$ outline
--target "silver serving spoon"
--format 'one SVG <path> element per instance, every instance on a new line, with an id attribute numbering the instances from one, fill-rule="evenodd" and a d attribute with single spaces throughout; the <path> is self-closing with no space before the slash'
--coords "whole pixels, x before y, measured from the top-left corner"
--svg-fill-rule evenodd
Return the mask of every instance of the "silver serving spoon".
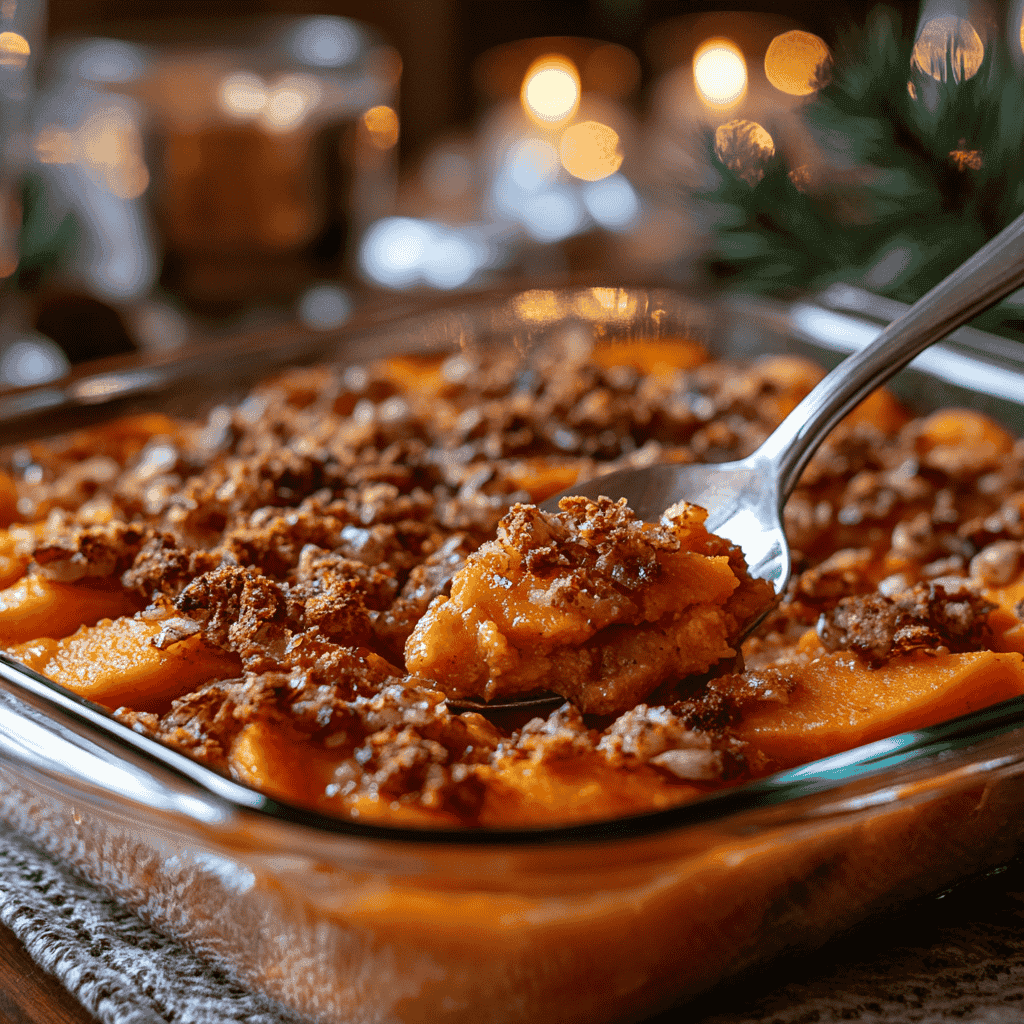
<path id="1" fill-rule="evenodd" d="M 559 499 L 570 495 L 622 497 L 639 517 L 654 522 L 670 506 L 681 499 L 708 509 L 707 529 L 741 547 L 752 576 L 768 580 L 781 596 L 791 575 L 791 556 L 782 523 L 782 509 L 811 457 L 829 432 L 860 402 L 914 358 L 919 353 L 1024 284 L 1024 218 L 1023 214 L 912 306 L 903 316 L 889 325 L 870 345 L 845 359 L 801 401 L 756 451 L 742 460 L 721 464 L 659 464 L 641 469 L 614 472 L 572 487 L 542 503 L 544 511 L 557 512 Z M 463 707 L 520 707 L 552 702 L 551 696 L 524 701 L 492 702 L 485 705 L 453 700 L 449 703 Z M 748 623 L 741 640 L 760 622 L 760 618 Z"/>
<path id="2" fill-rule="evenodd" d="M 782 524 L 782 509 L 807 464 L 828 433 L 859 403 L 913 359 L 919 353 L 1024 284 L 1024 218 L 1023 214 L 886 328 L 870 345 L 846 358 L 803 399 L 755 452 L 742 460 L 721 464 L 659 464 L 641 469 L 614 472 L 569 489 L 547 500 L 541 507 L 548 511 L 557 511 L 559 498 L 571 495 L 625 497 L 630 508 L 641 518 L 653 522 L 672 504 L 683 499 L 708 509 L 707 529 L 742 547 L 751 575 L 771 581 L 777 594 L 783 593 L 791 573 L 790 553 Z"/>

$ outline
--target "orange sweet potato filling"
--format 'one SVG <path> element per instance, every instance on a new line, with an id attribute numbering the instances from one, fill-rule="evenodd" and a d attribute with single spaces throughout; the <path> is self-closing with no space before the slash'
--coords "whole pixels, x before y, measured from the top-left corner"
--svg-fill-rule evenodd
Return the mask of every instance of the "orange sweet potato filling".
<path id="1" fill-rule="evenodd" d="M 137 616 L 101 620 L 93 626 L 83 625 L 69 636 L 59 640 L 44 638 L 10 647 L 9 652 L 25 664 L 77 693 L 112 710 L 127 704 L 143 710 L 159 709 L 207 680 L 235 676 L 241 667 L 238 657 L 210 646 L 198 634 L 178 638 L 173 631 L 175 620 L 169 616 L 146 618 Z"/>
<path id="2" fill-rule="evenodd" d="M 0 527 L 4 527 L 16 521 L 18 517 L 17 508 L 17 490 L 14 482 L 8 474 L 0 472 Z"/>
<path id="3" fill-rule="evenodd" d="M 733 732 L 763 759 L 764 769 L 788 768 L 901 732 L 936 724 L 1024 693 L 1024 656 L 1018 653 L 973 652 L 936 654 L 915 652 L 896 656 L 879 668 L 869 669 L 855 654 L 824 651 L 812 633 L 801 644 L 801 658 L 771 671 L 772 697 L 746 706 Z"/>
<path id="4" fill-rule="evenodd" d="M 52 581 L 41 575 L 29 574 L 0 592 L 0 645 L 8 646 L 46 637 L 58 639 L 67 636 L 82 625 L 92 625 L 100 620 L 134 613 L 139 607 L 138 599 L 123 588 L 117 580 L 98 580 L 85 583 L 64 583 Z"/>
<path id="5" fill-rule="evenodd" d="M 0 530 L 0 589 L 8 587 L 22 576 L 28 566 L 30 559 L 28 555 L 21 552 L 15 536 L 9 530 Z"/>

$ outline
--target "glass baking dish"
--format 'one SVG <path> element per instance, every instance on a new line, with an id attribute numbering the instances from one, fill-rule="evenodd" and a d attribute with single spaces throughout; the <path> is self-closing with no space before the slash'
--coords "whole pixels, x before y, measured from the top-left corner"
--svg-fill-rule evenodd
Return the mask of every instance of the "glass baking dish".
<path id="1" fill-rule="evenodd" d="M 104 711 L 0 654 L 0 817 L 161 929 L 181 939 L 237 978 L 319 1023 L 414 1022 L 636 1021 L 787 949 L 813 947 L 857 920 L 1005 861 L 1020 850 L 1024 824 L 1024 698 L 881 741 L 661 812 L 565 827 L 507 830 L 419 830 L 367 825 L 291 807 L 253 791 L 127 728 Z M 822 301 L 699 300 L 669 289 L 576 288 L 478 296 L 453 305 L 394 311 L 330 336 L 289 328 L 211 343 L 198 352 L 84 368 L 64 383 L 0 395 L 4 441 L 32 437 L 141 408 L 189 414 L 241 396 L 247 384 L 276 367 L 330 358 L 354 362 L 382 354 L 513 344 L 524 351 L 581 330 L 608 338 L 697 336 L 718 356 L 740 357 L 777 352 L 811 354 L 827 365 L 872 337 L 879 326 Z M 927 352 L 892 385 L 917 412 L 948 404 L 978 407 L 1024 435 L 1024 361 L 1009 343 L 974 331 Z"/>

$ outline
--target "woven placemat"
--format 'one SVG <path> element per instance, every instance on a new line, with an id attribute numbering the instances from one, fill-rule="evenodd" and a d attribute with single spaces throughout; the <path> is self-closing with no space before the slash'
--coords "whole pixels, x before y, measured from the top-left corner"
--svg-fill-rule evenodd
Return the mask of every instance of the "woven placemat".
<path id="1" fill-rule="evenodd" d="M 1024 1020 L 1024 861 L 1015 863 L 936 896 L 917 900 L 895 913 L 852 930 L 813 954 L 790 956 L 649 1022 L 655 1024 L 825 1024 L 844 1021 L 926 1024 L 955 1021 L 965 1024 L 1000 1024 Z M 248 991 L 174 941 L 156 933 L 140 919 L 0 823 L 0 920 L 21 940 L 36 963 L 55 976 L 102 1024 L 303 1024 L 302 1020 L 262 995 Z"/>
<path id="2" fill-rule="evenodd" d="M 22 941 L 36 964 L 56 977 L 102 1024 L 302 1024 L 301 1020 L 267 998 L 239 986 L 178 943 L 155 932 L 140 919 L 0 823 L 0 920 Z"/>

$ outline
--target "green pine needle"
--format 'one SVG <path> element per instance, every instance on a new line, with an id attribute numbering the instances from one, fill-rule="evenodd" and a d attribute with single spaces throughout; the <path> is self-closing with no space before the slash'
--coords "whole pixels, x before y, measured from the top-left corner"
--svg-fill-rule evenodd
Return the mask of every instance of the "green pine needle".
<path id="1" fill-rule="evenodd" d="M 723 287 L 748 291 L 780 293 L 820 288 L 837 281 L 854 283 L 903 301 L 915 301 L 1024 210 L 1024 79 L 1002 37 L 991 39 L 978 73 L 963 82 L 953 54 L 947 51 L 945 81 L 938 82 L 911 64 L 913 25 L 905 26 L 896 11 L 880 5 L 837 46 L 832 79 L 802 110 L 806 126 L 832 166 L 803 192 L 794 185 L 784 156 L 769 159 L 763 178 L 752 187 L 718 160 L 711 132 L 705 138 L 705 160 L 716 172 L 694 199 L 713 236 L 706 269 Z M 1023 337 L 1021 307 L 1002 305 L 985 316 L 986 326 Z"/>

